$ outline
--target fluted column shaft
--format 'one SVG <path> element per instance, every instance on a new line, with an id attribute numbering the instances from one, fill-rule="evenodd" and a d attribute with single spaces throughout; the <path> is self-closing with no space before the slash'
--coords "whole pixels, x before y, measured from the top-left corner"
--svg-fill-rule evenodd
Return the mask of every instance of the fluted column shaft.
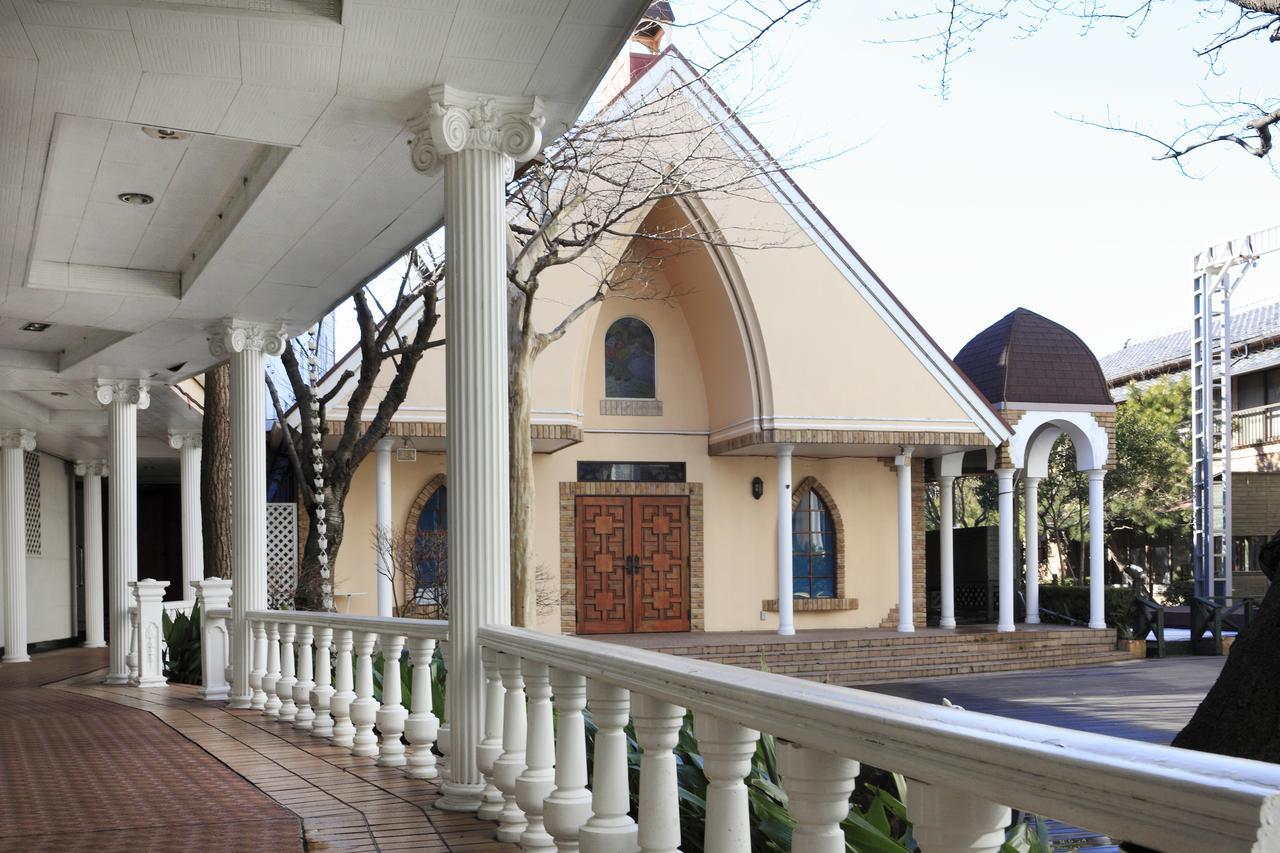
<path id="1" fill-rule="evenodd" d="M 97 401 L 108 408 L 109 444 L 108 465 L 110 470 L 108 520 L 110 526 L 108 564 L 109 670 L 106 682 L 112 684 L 127 684 L 129 676 L 127 657 L 130 649 L 129 584 L 137 579 L 137 412 L 149 405 L 148 385 L 141 380 L 99 384 L 97 391 Z"/>
<path id="2" fill-rule="evenodd" d="M 4 619 L 4 662 L 26 662 L 30 660 L 27 650 L 26 543 L 25 528 L 25 474 L 24 453 L 35 449 L 35 434 L 26 430 L 13 430 L 0 435 L 0 540 L 0 569 L 3 573 Z"/>
<path id="3" fill-rule="evenodd" d="M 204 578 L 203 555 L 203 537 L 200 490 L 201 474 L 202 438 L 199 432 L 170 434 L 170 445 L 180 451 L 181 531 L 183 578 L 180 598 L 187 599 L 193 595 L 193 583 Z"/>
<path id="4" fill-rule="evenodd" d="M 210 350 L 215 357 L 230 357 L 232 466 L 232 601 L 231 656 L 233 672 L 229 706 L 249 709 L 252 695 L 248 677 L 252 667 L 252 639 L 246 613 L 267 608 L 266 547 L 266 468 L 264 430 L 264 404 L 265 358 L 283 353 L 284 333 L 282 328 L 227 320 L 211 328 Z"/>
<path id="5" fill-rule="evenodd" d="M 83 476 L 84 568 L 84 603 L 86 632 L 85 647 L 98 648 L 106 646 L 103 613 L 104 576 L 103 571 L 102 490 L 101 478 L 107 475 L 108 467 L 104 461 L 77 463 L 75 472 Z"/>
<path id="6" fill-rule="evenodd" d="M 508 388 L 505 188 L 516 162 L 531 158 L 541 146 L 542 109 L 536 97 L 506 98 L 461 91 L 447 85 L 432 87 L 426 111 L 408 124 L 416 136 L 409 151 L 412 166 L 422 173 L 444 171 L 446 247 L 449 269 L 449 345 L 446 349 L 446 403 L 449 498 L 448 539 L 450 587 L 448 719 L 451 725 L 449 770 L 439 808 L 474 812 L 480 804 L 484 785 L 475 750 L 483 736 L 485 681 L 477 630 L 487 624 L 510 624 Z"/>

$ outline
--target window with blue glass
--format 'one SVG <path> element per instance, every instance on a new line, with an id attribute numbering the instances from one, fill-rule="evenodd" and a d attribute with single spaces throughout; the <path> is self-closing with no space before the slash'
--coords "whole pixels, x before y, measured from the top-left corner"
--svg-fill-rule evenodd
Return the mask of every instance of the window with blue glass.
<path id="1" fill-rule="evenodd" d="M 421 604 L 439 604 L 441 590 L 447 579 L 447 487 L 441 486 L 430 497 L 420 513 L 417 525 L 415 549 L 416 565 L 415 602 Z"/>
<path id="2" fill-rule="evenodd" d="M 614 322 L 607 331 L 605 337 L 605 396 L 609 398 L 656 399 L 656 376 L 655 341 L 652 331 L 644 322 L 636 318 L 624 317 Z"/>
<path id="3" fill-rule="evenodd" d="M 836 594 L 836 535 L 830 509 L 814 489 L 810 489 L 801 496 L 793 514 L 793 592 L 796 597 L 817 598 L 833 598 Z"/>

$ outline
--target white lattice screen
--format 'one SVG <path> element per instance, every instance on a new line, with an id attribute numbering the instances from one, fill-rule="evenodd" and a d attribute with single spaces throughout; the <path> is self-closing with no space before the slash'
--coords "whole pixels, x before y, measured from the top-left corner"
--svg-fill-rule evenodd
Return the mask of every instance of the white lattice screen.
<path id="1" fill-rule="evenodd" d="M 266 523 L 267 533 L 267 568 L 268 608 L 278 610 L 293 609 L 298 574 L 297 523 L 297 504 L 290 502 L 267 503 Z"/>
<path id="2" fill-rule="evenodd" d="M 38 453 L 24 452 L 25 506 L 25 527 L 26 553 L 30 556 L 42 556 L 40 471 L 40 461 Z"/>

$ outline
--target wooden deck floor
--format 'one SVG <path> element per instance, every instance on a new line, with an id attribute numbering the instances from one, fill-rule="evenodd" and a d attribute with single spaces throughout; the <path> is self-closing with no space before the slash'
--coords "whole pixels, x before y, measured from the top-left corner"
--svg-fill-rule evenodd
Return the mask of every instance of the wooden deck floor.
<path id="1" fill-rule="evenodd" d="M 110 779 L 110 761 L 86 777 L 78 774 L 57 807 L 62 826 L 76 825 L 75 836 L 86 849 L 157 850 L 305 850 L 461 852 L 514 851 L 516 847 L 493 841 L 493 824 L 433 808 L 439 792 L 436 783 L 409 779 L 400 770 L 376 767 L 371 759 L 352 757 L 349 752 L 280 723 L 269 722 L 257 711 L 235 711 L 196 699 L 194 687 L 175 685 L 149 690 L 101 685 L 101 670 L 24 691 L 35 698 L 0 689 L 0 697 L 80 703 L 74 711 L 88 719 L 107 711 L 124 713 L 155 726 L 145 736 L 198 754 L 199 759 L 183 770 L 182 779 L 168 779 L 169 790 L 152 796 L 128 820 L 132 825 L 116 827 L 122 846 L 103 846 L 83 824 L 90 792 L 114 785 L 132 790 L 146 786 L 146 778 L 164 770 L 165 755 L 144 755 L 141 765 Z M 179 815 L 176 824 L 182 825 L 184 783 L 195 791 L 195 806 L 206 774 L 232 790 L 217 807 L 232 822 L 255 804 L 286 821 L 292 832 L 292 847 L 262 832 L 262 826 L 242 821 L 223 839 L 209 844 L 197 826 L 180 835 L 157 836 L 147 814 Z M 21 770 L 30 759 L 24 756 L 12 778 L 4 777 L 6 796 L 38 801 L 49 794 Z M 27 679 L 46 666 L 56 678 L 66 676 L 64 658 L 84 650 L 46 653 L 33 659 Z M 0 850 L 82 849 L 73 845 L 42 845 L 15 835 L 7 840 L 0 832 Z M 119 743 L 122 753 L 139 745 Z M 39 727 L 39 721 L 28 719 L 27 726 Z M 9 762 L 0 756 L 0 768 Z"/>

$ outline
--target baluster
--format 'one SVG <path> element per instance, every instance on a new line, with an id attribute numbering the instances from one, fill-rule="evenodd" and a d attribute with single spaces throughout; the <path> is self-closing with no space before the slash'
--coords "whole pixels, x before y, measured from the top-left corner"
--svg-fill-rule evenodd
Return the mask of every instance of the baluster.
<path id="1" fill-rule="evenodd" d="M 268 621 L 267 626 L 267 666 L 262 682 L 263 688 L 266 698 L 263 711 L 264 715 L 273 718 L 278 717 L 281 704 L 281 700 L 277 692 L 277 688 L 280 677 L 280 670 L 279 623 L 275 621 Z"/>
<path id="2" fill-rule="evenodd" d="M 577 853 L 579 849 L 579 830 L 591 814 L 591 795 L 587 788 L 584 710 L 586 697 L 586 680 L 584 676 L 560 669 L 552 669 L 551 680 L 556 714 L 554 790 L 543 804 L 545 828 L 554 839 L 556 849 L 561 853 Z"/>
<path id="3" fill-rule="evenodd" d="M 681 836 L 678 808 L 678 795 L 675 757 L 673 753 L 686 709 L 637 693 L 633 703 L 634 724 L 638 742 L 642 751 L 640 768 L 638 842 L 643 853 L 678 853 Z M 808 852 L 807 848 L 798 847 L 794 849 Z"/>
<path id="4" fill-rule="evenodd" d="M 789 798 L 788 810 L 797 822 L 793 835 L 792 849 L 815 853 L 844 853 L 846 846 L 840 824 L 848 815 L 850 807 L 849 801 L 859 769 L 858 762 L 828 753 L 779 741 L 777 755 L 781 783 Z"/>
<path id="5" fill-rule="evenodd" d="M 294 699 L 297 708 L 293 724 L 296 729 L 308 732 L 312 729 L 316 715 L 311 706 L 311 692 L 315 686 L 312 645 L 314 634 L 314 627 L 306 624 L 298 626 L 298 678 L 293 690 Z"/>
<path id="6" fill-rule="evenodd" d="M 296 662 L 294 645 L 297 626 L 289 621 L 281 625 L 280 635 L 281 639 L 280 659 L 281 675 L 276 687 L 281 702 L 278 717 L 281 722 L 294 722 L 297 710 L 293 690 L 297 682 L 295 666 Z"/>
<path id="7" fill-rule="evenodd" d="M 592 784 L 592 815 L 579 831 L 579 843 L 582 853 L 629 853 L 638 849 L 636 824 L 629 814 L 630 804 L 628 769 L 628 746 L 625 728 L 629 718 L 630 699 L 628 690 L 592 679 L 588 685 L 588 701 L 596 728 Z"/>
<path id="8" fill-rule="evenodd" d="M 376 637 L 376 633 L 360 631 L 355 634 L 356 673 L 355 682 L 355 698 L 350 704 L 350 718 L 355 727 L 355 732 L 351 751 L 353 755 L 364 757 L 374 757 L 378 755 L 377 738 L 373 733 L 378 705 L 373 696 L 373 673 L 372 653 Z"/>
<path id="9" fill-rule="evenodd" d="M 499 655 L 495 650 L 485 647 L 481 651 L 486 684 L 484 707 L 485 719 L 484 734 L 477 748 L 477 767 L 481 772 L 485 782 L 477 817 L 483 820 L 498 821 L 504 805 L 504 798 L 494 781 L 494 764 L 502 753 L 504 692 L 498 662 Z"/>
<path id="10" fill-rule="evenodd" d="M 407 716 L 401 700 L 402 684 L 401 653 L 406 639 L 398 633 L 386 633 L 381 635 L 381 646 L 383 654 L 382 704 L 376 713 L 376 725 L 382 736 L 377 765 L 388 767 L 400 767 L 406 764 L 405 749 L 401 739 Z"/>
<path id="11" fill-rule="evenodd" d="M 506 842 L 519 842 L 527 824 L 516 798 L 517 779 L 524 770 L 526 757 L 527 718 L 523 679 L 520 658 L 502 652 L 499 656 L 499 667 L 505 692 L 504 701 L 503 752 L 494 764 L 494 782 L 504 796 L 504 806 L 499 819 L 498 840 Z"/>
<path id="12" fill-rule="evenodd" d="M 1005 841 L 1005 830 L 1011 820 L 1011 808 L 971 796 L 963 791 L 910 780 L 907 786 L 907 804 L 908 816 L 912 823 L 914 837 L 925 853 L 997 853 Z"/>
<path id="13" fill-rule="evenodd" d="M 262 620 L 257 620 L 252 623 L 253 649 L 253 667 L 250 672 L 249 683 L 252 690 L 250 705 L 251 709 L 262 711 L 267 700 L 267 696 L 263 688 L 263 679 L 266 673 L 267 663 L 267 630 Z M 206 640 L 220 640 L 225 643 L 226 631 L 207 634 Z M 230 660 L 224 651 L 220 658 L 225 661 Z M 211 655 L 208 659 L 217 660 L 219 655 Z M 227 624 L 224 618 L 224 628 Z"/>
<path id="14" fill-rule="evenodd" d="M 516 780 L 517 803 L 525 815 L 527 826 L 520 839 L 521 850 L 555 850 L 554 843 L 546 831 L 543 822 L 543 803 L 554 787 L 554 738 L 548 666 L 538 661 L 524 660 L 522 666 L 527 698 L 526 768 Z"/>
<path id="15" fill-rule="evenodd" d="M 348 748 L 352 748 L 355 729 L 350 716 L 351 705 L 354 699 L 352 667 L 353 633 L 352 629 L 338 629 L 336 647 L 336 689 L 330 700 L 330 711 L 334 720 L 331 741 L 334 745 Z"/>
<path id="16" fill-rule="evenodd" d="M 435 641 L 429 638 L 415 637 L 409 640 L 412 668 L 411 712 L 405 721 L 405 736 L 413 748 L 409 754 L 406 772 L 410 777 L 421 779 L 437 778 L 436 759 L 431 747 L 438 733 L 439 723 L 433 711 L 431 663 L 434 655 Z"/>
<path id="17" fill-rule="evenodd" d="M 698 714 L 695 718 L 695 729 L 700 750 L 704 760 L 704 772 L 708 780 L 704 837 L 704 847 L 707 853 L 747 853 L 751 852 L 748 795 L 743 779 L 750 772 L 759 732 L 707 714 Z"/>
<path id="18" fill-rule="evenodd" d="M 330 711 L 330 701 L 335 691 L 332 685 L 331 656 L 333 628 L 322 626 L 316 629 L 315 636 L 316 657 L 315 670 L 316 685 L 312 691 L 310 701 L 315 715 L 312 727 L 312 734 L 318 737 L 331 738 L 333 733 L 334 721 Z"/>

